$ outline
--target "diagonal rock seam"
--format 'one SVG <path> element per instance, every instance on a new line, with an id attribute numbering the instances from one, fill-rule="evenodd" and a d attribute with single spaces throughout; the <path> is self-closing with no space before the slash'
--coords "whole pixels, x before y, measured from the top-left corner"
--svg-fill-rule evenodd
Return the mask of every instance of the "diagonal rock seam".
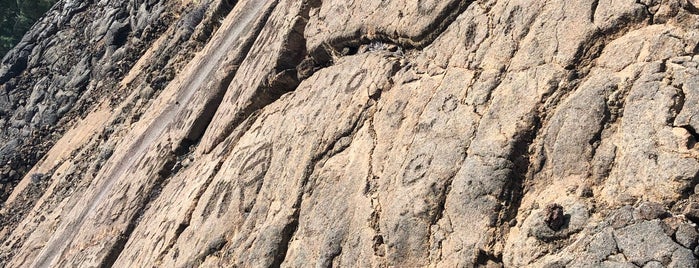
<path id="1" fill-rule="evenodd" d="M 230 84 L 237 71 L 237 67 L 242 61 L 249 52 L 254 43 L 255 37 L 244 41 L 240 55 L 231 60 L 230 65 L 237 66 L 225 75 L 214 87 L 218 89 L 205 104 L 205 109 L 194 120 L 188 132 L 178 146 L 171 154 L 158 172 L 159 179 L 155 181 L 150 191 L 149 198 L 142 202 L 141 206 L 133 216 L 127 228 L 107 256 L 100 267 L 111 267 L 118 258 L 120 254 L 139 221 L 141 216 L 148 207 L 148 205 L 158 197 L 159 190 L 165 187 L 171 177 L 177 172 L 172 169 L 175 165 L 175 159 L 180 159 L 184 156 L 192 153 L 194 149 L 198 144 L 204 132 L 210 124 L 216 110 L 222 101 L 225 91 Z M 253 32 L 252 36 L 258 36 L 264 25 L 265 25 L 276 5 L 272 5 L 263 15 L 253 28 Z M 189 225 L 188 221 L 179 225 L 175 236 L 169 247 L 160 256 L 164 256 L 177 238 Z M 196 199 L 200 197 L 208 186 L 216 172 L 214 172 L 204 185 Z M 188 220 L 193 212 L 193 206 L 190 210 Z"/>
<path id="2" fill-rule="evenodd" d="M 90 207 L 82 212 L 83 216 L 79 217 L 77 221 L 70 223 L 67 228 L 69 230 L 76 228 L 82 225 L 87 213 L 93 209 L 97 204 L 101 198 L 111 187 L 114 182 L 113 179 L 108 178 L 106 183 L 98 195 L 91 199 L 92 203 Z M 131 149 L 132 150 L 142 150 L 152 142 L 155 136 L 149 134 L 151 130 L 157 131 L 157 125 L 151 125 L 144 135 L 149 137 L 140 136 Z M 112 262 L 113 263 L 121 250 L 128 239 L 128 235 L 125 237 L 121 237 L 118 242 L 113 252 L 107 260 L 103 261 L 103 264 L 108 265 Z M 130 168 L 135 159 L 131 158 L 127 163 L 121 162 L 117 167 L 113 169 L 108 177 L 112 177 L 116 174 L 122 174 L 124 170 Z M 198 125 L 205 124 L 211 115 L 204 112 L 195 121 Z M 156 122 L 167 122 L 166 118 L 173 115 L 166 112 L 160 115 Z M 53 246 L 49 245 L 45 248 L 47 255 L 42 256 L 49 256 L 53 254 L 55 249 Z M 191 83 L 183 86 L 190 91 L 188 92 L 193 92 L 195 88 L 187 88 L 192 86 Z M 135 223 L 138 219 L 136 214 L 131 216 L 131 223 Z M 196 129 L 191 129 L 189 134 L 195 134 L 203 131 Z M 39 258 L 36 262 L 40 264 L 49 260 L 45 258 Z M 126 231 L 132 231 L 135 226 L 134 224 L 130 224 Z M 140 212 L 143 211 L 147 202 L 141 204 Z M 254 17 L 255 13 L 251 13 L 247 15 L 251 19 Z M 204 67 L 204 70 L 212 71 L 211 65 L 208 69 Z M 218 61 L 222 58 L 223 54 L 217 56 Z M 215 98 L 209 103 L 216 102 Z M 187 143 L 186 138 L 183 142 L 183 143 Z M 194 75 L 201 75 L 201 72 Z M 248 43 L 248 49 L 251 44 Z M 217 96 L 221 94 L 216 94 L 213 96 Z M 187 96 L 183 96 L 183 98 L 187 98 Z M 160 180 L 163 180 L 162 175 Z M 63 235 L 67 234 L 65 231 Z"/>
<path id="3" fill-rule="evenodd" d="M 146 167 L 147 182 L 127 183 L 124 191 L 138 189 L 124 210 L 113 209 L 125 226 L 100 228 L 119 235 L 105 244 L 109 252 L 99 252 L 99 267 L 109 267 L 138 260 L 158 263 L 171 262 L 191 265 L 255 262 L 273 266 L 291 266 L 319 256 L 318 266 L 344 264 L 387 266 L 413 263 L 448 265 L 572 265 L 589 256 L 569 254 L 597 254 L 590 241 L 623 239 L 626 247 L 618 241 L 593 264 L 611 264 L 620 259 L 638 264 L 638 248 L 629 248 L 629 232 L 618 239 L 612 212 L 626 210 L 630 218 L 620 227 L 652 221 L 636 219 L 639 202 L 656 198 L 674 211 L 660 219 L 671 229 L 663 230 L 671 239 L 673 262 L 694 248 L 677 235 L 672 224 L 687 224 L 698 196 L 699 171 L 693 170 L 697 138 L 695 125 L 676 118 L 685 109 L 685 116 L 692 116 L 693 92 L 674 83 L 680 63 L 693 73 L 692 43 L 665 56 L 630 59 L 633 65 L 610 63 L 609 51 L 619 47 L 617 40 L 658 32 L 668 15 L 659 11 L 654 22 L 656 7 L 625 6 L 621 23 L 607 23 L 610 2 L 592 0 L 583 4 L 591 22 L 584 38 L 573 39 L 575 47 L 562 45 L 563 63 L 556 58 L 534 62 L 519 58 L 534 43 L 554 46 L 558 56 L 561 36 L 542 35 L 553 40 L 536 39 L 542 28 L 533 24 L 548 20 L 542 16 L 553 11 L 546 4 L 525 11 L 517 4 L 459 1 L 458 15 L 445 10 L 436 17 L 448 20 L 428 24 L 441 30 L 418 48 L 402 38 L 385 38 L 391 34 L 350 32 L 357 39 L 326 37 L 316 50 L 308 47 L 312 39 L 306 35 L 316 8 L 328 8 L 330 1 L 306 1 L 300 10 L 297 2 L 279 0 L 266 10 L 241 54 L 216 74 L 216 81 L 200 86 L 211 90 L 205 99 L 195 99 L 202 109 L 190 110 L 174 141 L 144 137 L 156 132 L 149 129 L 133 145 L 134 149 L 157 143 L 159 148 L 141 153 L 166 159 L 140 161 L 111 157 L 116 166 L 102 168 L 100 163 L 90 166 L 113 174 L 128 171 L 130 166 Z M 341 128 L 279 128 L 274 121 L 290 118 L 316 100 L 299 98 L 315 93 L 322 84 L 303 83 L 309 77 L 335 88 L 337 78 L 351 78 L 332 74 L 352 65 L 342 59 L 383 58 L 393 65 L 388 74 L 388 87 L 372 91 L 377 85 L 370 81 L 368 97 L 364 95 Z M 623 175 L 641 179 L 646 173 L 630 170 L 622 161 L 646 156 L 660 168 L 667 154 L 686 168 L 669 180 L 682 186 L 670 202 L 652 195 L 617 202 L 613 192 L 649 184 L 624 186 Z M 270 36 L 281 43 L 259 73 L 265 76 L 244 90 L 253 95 L 221 129 L 216 112 L 228 109 L 233 82 L 260 66 L 238 70 L 241 61 L 259 58 L 254 47 L 268 43 Z M 504 42 L 514 50 L 490 68 L 470 46 L 497 45 L 500 40 L 476 41 L 495 37 L 498 23 L 510 24 L 523 17 L 525 26 Z M 623 140 L 637 121 L 651 120 L 632 112 L 652 103 L 662 122 L 648 136 L 658 144 L 634 147 Z M 536 224 L 541 202 L 563 202 L 570 222 L 554 235 Z M 288 135 L 298 134 L 311 148 L 262 151 L 260 135 L 288 142 L 273 144 L 286 147 L 295 138 Z M 453 54 L 438 52 L 458 32 L 460 39 L 466 31 L 467 59 L 461 63 Z M 295 123 L 344 115 L 318 116 L 323 111 L 347 104 L 324 91 L 316 115 L 306 114 Z M 280 156 L 302 157 L 291 182 L 277 179 L 290 173 L 285 165 L 272 162 L 272 167 L 283 171 L 268 172 L 269 161 Z M 351 212 L 342 204 L 329 204 L 345 215 L 320 210 L 331 191 L 343 191 L 339 198 L 359 202 Z M 60 215 L 60 225 L 54 240 L 85 224 Z M 265 36 L 266 24 L 277 24 L 285 16 L 284 32 Z M 674 36 L 675 32 L 663 32 L 660 41 L 647 41 L 638 46 L 694 37 Z M 585 126 L 568 138 L 564 132 L 578 126 L 573 117 L 579 114 Z M 171 199 L 188 191 L 184 207 L 172 207 Z M 364 66 L 349 80 L 347 88 L 371 70 Z M 592 112 L 576 102 L 594 94 Z M 156 252 L 143 254 L 136 251 L 145 243 L 153 242 Z M 65 248 L 55 253 L 76 261 L 88 254 L 73 255 Z M 335 231 L 314 224 L 350 224 Z M 489 10 L 515 6 L 499 18 Z M 110 191 L 110 183 L 91 197 L 96 200 Z M 373 51 L 383 41 L 393 54 Z M 351 168 L 361 167 L 358 188 Z M 200 227 L 212 228 L 211 235 L 198 236 Z M 250 166 L 237 163 L 259 153 Z M 88 154 L 99 149 L 93 141 L 84 149 Z M 470 218 L 462 212 L 477 214 L 475 223 L 462 223 Z M 506 99 L 512 93 L 525 101 L 520 103 Z M 406 183 L 408 167 L 418 173 Z M 537 82 L 528 84 L 519 89 L 515 83 L 528 80 Z M 459 113 L 446 113 L 446 104 L 452 105 Z M 430 116 L 456 116 L 442 122 Z M 275 184 L 290 185 L 282 191 L 273 190 Z M 481 17 L 468 22 L 464 12 Z M 323 176 L 348 176 L 335 182 Z M 338 68 L 314 73 L 337 62 Z M 599 85 L 598 72 L 605 72 L 603 85 Z M 293 12 L 279 12 L 282 6 L 295 8 Z M 663 114 L 664 106 L 671 98 L 668 115 Z M 679 64 L 666 57 L 683 56 Z M 98 248 L 71 243 L 68 247 Z M 637 93 L 646 86 L 657 91 Z M 180 97 L 177 106 L 191 103 Z M 488 21 L 487 27 L 468 25 Z M 670 255 L 664 255 L 663 264 L 670 263 Z M 164 209 L 164 215 L 153 215 L 157 209 Z M 473 228 L 484 232 L 468 236 Z M 659 230 L 658 219 L 649 227 Z M 435 151 L 450 151 L 437 158 Z M 233 215 L 229 224 L 222 215 Z M 213 130 L 216 141 L 207 140 Z M 75 241 L 91 241 L 89 235 Z M 217 209 L 216 219 L 208 216 Z M 86 207 L 98 209 L 97 202 Z M 147 227 L 164 228 L 153 232 Z M 40 214 L 25 217 L 36 220 Z M 190 176 L 203 175 L 189 182 Z"/>
<path id="4" fill-rule="evenodd" d="M 156 45 L 163 49 L 155 58 L 153 64 L 156 68 L 149 68 L 148 71 L 153 74 L 173 72 L 173 61 L 175 61 L 180 57 L 188 57 L 185 53 L 191 53 L 191 47 L 185 48 L 176 57 L 170 54 L 175 54 L 176 48 L 183 49 L 184 44 L 198 43 L 206 43 L 211 38 L 211 29 L 221 22 L 216 19 L 213 20 L 205 15 L 206 9 L 211 7 L 211 17 L 215 18 L 223 13 L 227 13 L 231 7 L 224 1 L 215 1 L 218 5 L 213 7 L 212 1 L 207 1 L 196 7 L 192 11 L 187 13 L 176 21 L 176 26 L 181 29 L 184 33 L 178 33 L 177 37 L 164 47 L 162 44 Z M 45 135 L 47 131 L 43 130 L 39 131 L 40 137 L 44 137 L 44 144 L 32 144 L 31 141 L 22 146 L 36 147 L 32 150 L 36 156 L 31 156 L 25 155 L 28 164 L 36 164 L 48 149 L 45 148 L 54 145 L 58 137 L 64 133 L 64 127 L 55 127 L 51 130 L 55 132 L 50 138 Z M 98 105 L 92 100 L 90 100 L 89 91 L 84 91 L 72 109 L 65 112 L 59 121 L 59 125 L 69 125 L 73 123 L 66 118 L 80 117 L 84 117 L 88 110 Z M 119 69 L 130 68 L 138 60 L 135 56 L 147 50 L 149 45 L 156 43 L 153 33 L 146 38 L 132 43 L 135 48 L 128 48 L 139 53 L 126 53 L 132 55 L 132 57 L 120 62 Z M 172 79 L 172 75 L 159 75 L 157 79 L 145 78 L 155 91 L 151 97 L 157 97 L 160 89 Z M 82 12 L 99 5 L 96 3 L 82 4 L 74 10 L 67 7 L 70 11 L 67 16 L 62 18 L 62 21 L 78 19 L 72 17 L 79 16 L 86 16 Z M 155 34 L 163 32 L 163 35 L 175 35 L 161 24 L 166 23 L 173 18 L 163 16 L 152 28 Z M 57 26 L 53 24 L 48 24 L 48 31 L 40 32 L 40 37 L 54 34 L 65 26 L 65 22 L 60 22 Z M 135 113 L 134 118 L 140 116 L 138 109 L 144 109 L 131 102 L 122 108 L 122 112 L 126 114 L 131 113 Z M 82 77 L 80 86 L 87 87 L 91 80 L 97 80 L 98 74 L 88 72 L 87 75 Z M 110 84 L 106 85 L 116 91 L 124 90 L 131 85 L 121 86 L 114 84 Z M 23 177 L 28 170 L 22 168 L 16 169 L 19 178 Z M 59 12 L 63 12 L 59 4 L 52 9 L 48 13 Z M 113 74 L 116 80 L 122 79 L 126 74 L 122 73 Z M 36 36 L 28 35 L 26 41 L 36 41 Z M 197 28 L 208 28 L 210 30 L 201 32 L 197 32 Z M 8 54 L 5 64 L 6 63 L 15 59 Z M 0 200 L 5 200 L 4 194 L 0 193 Z M 98 68 L 99 66 L 90 65 L 86 68 Z M 155 70 L 159 66 L 164 66 L 165 68 L 161 70 Z M 22 50 L 22 44 L 15 50 Z M 14 78 L 9 77 L 10 82 L 8 86 Z M 26 68 L 33 68 L 37 66 L 29 66 Z M 5 75 L 10 73 L 2 71 Z M 148 4 L 149 9 L 153 4 Z M 34 30 L 29 32 L 34 35 Z M 7 86 L 3 89 L 10 90 Z M 13 182 L 12 185 L 16 184 L 18 182 Z M 26 71 L 21 71 L 18 75 Z M 193 36 L 196 32 L 197 36 Z M 30 71 L 33 69 L 26 69 Z"/>

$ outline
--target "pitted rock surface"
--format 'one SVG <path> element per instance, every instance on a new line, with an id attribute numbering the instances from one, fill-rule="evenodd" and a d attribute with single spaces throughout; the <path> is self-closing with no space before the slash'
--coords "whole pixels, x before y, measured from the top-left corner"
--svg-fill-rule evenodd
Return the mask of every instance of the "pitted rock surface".
<path id="1" fill-rule="evenodd" d="M 60 0 L 0 64 L 0 267 L 308 267 L 694 267 L 698 266 L 699 182 L 699 10 L 695 0 L 404 1 L 270 0 L 210 1 L 90 1 Z"/>

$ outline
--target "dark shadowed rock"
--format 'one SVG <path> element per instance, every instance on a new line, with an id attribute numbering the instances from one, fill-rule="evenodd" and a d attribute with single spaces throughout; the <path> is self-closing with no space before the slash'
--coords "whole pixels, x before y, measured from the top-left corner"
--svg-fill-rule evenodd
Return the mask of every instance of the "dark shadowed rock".
<path id="1" fill-rule="evenodd" d="M 544 221 L 552 230 L 557 231 L 561 229 L 565 223 L 564 212 L 563 208 L 560 204 L 553 203 L 546 206 L 545 210 Z"/>
<path id="2" fill-rule="evenodd" d="M 695 225 L 693 224 L 684 223 L 684 224 L 679 225 L 675 234 L 676 241 L 681 245 L 689 249 L 693 249 L 697 244 L 697 239 L 699 238 L 699 234 L 696 229 Z"/>

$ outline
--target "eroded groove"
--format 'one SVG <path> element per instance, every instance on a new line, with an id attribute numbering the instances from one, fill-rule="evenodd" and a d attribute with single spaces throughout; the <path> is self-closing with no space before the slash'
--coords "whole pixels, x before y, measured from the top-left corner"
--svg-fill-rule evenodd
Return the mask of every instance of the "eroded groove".
<path id="1" fill-rule="evenodd" d="M 241 51 L 232 59 L 226 65 L 233 67 L 216 85 L 217 90 L 204 106 L 205 108 L 193 123 L 187 135 L 187 139 L 193 139 L 199 142 L 212 120 L 223 99 L 226 91 L 236 74 L 240 63 L 247 57 L 256 39 L 260 34 L 276 5 L 276 1 L 262 16 L 260 20 L 252 27 L 253 34 L 243 42 Z M 158 258 L 159 261 L 166 255 L 189 225 L 194 211 L 201 197 L 208 188 L 223 164 L 223 160 L 219 160 L 214 169 L 214 171 L 206 180 L 199 190 L 187 212 L 183 222 L 181 222 L 175 234 Z M 227 155 L 240 137 L 247 131 L 256 117 L 253 112 L 245 121 L 238 126 L 243 128 L 235 138 L 233 142 L 226 144 L 229 149 L 225 150 L 224 155 L 219 155 L 219 159 L 226 159 L 225 155 Z"/>
<path id="2" fill-rule="evenodd" d="M 415 48 L 421 49 L 428 46 L 439 36 L 462 14 L 463 14 L 470 5 L 476 1 L 470 0 L 472 1 L 460 1 L 454 2 L 450 5 L 445 8 L 442 13 L 440 13 L 433 22 L 426 27 L 431 30 L 426 31 L 421 35 L 411 39 L 416 42 Z"/>
<path id="3" fill-rule="evenodd" d="M 180 147 L 187 146 L 187 150 L 179 148 L 170 154 L 171 159 L 162 164 L 158 172 L 159 176 L 151 190 L 151 195 L 166 185 L 168 179 L 172 174 L 176 163 L 174 158 L 180 157 L 175 152 L 189 152 L 189 147 L 190 143 L 198 143 L 205 129 L 211 121 L 214 109 L 207 107 L 195 118 L 189 130 L 188 135 L 181 142 Z M 153 199 L 147 199 L 142 201 L 137 209 L 136 213 L 131 216 L 127 227 L 117 240 L 101 263 L 100 267 L 110 267 L 117 260 L 125 245 L 138 223 L 146 207 Z M 122 163 L 108 176 L 106 184 L 94 199 L 90 207 L 82 212 L 84 214 L 93 209 L 96 204 L 99 200 L 111 187 L 114 174 L 119 174 L 127 169 L 133 164 L 133 159 L 127 163 Z M 144 140 L 142 136 L 130 151 L 143 151 L 149 142 L 155 141 L 153 137 L 157 136 L 161 133 L 151 133 L 151 129 L 155 131 L 162 131 L 162 128 L 158 130 L 157 126 L 151 125 L 144 134 L 151 137 Z M 189 87 L 201 87 L 201 84 L 197 84 L 198 78 L 201 77 L 201 72 L 207 72 L 210 76 L 212 68 L 206 68 L 198 73 L 194 74 L 194 79 L 190 79 L 183 87 L 188 88 L 190 93 L 184 91 L 180 97 L 186 101 L 190 101 L 191 93 L 194 89 Z M 206 104 L 211 105 L 215 105 L 220 104 L 222 96 L 221 92 L 230 81 L 224 77 L 217 92 L 209 100 Z M 182 111 L 173 111 L 168 114 L 161 114 L 156 121 L 166 121 L 174 119 L 174 114 Z M 68 230 L 72 230 L 76 227 L 82 226 L 84 216 L 77 221 L 71 224 Z M 219 61 L 224 57 L 223 53 L 214 53 L 214 60 Z M 248 42 L 242 54 L 247 54 L 252 42 Z M 47 256 L 41 256 L 38 262 L 43 262 L 48 261 Z M 265 25 L 267 16 L 264 16 L 262 21 L 256 25 Z M 46 254 L 51 255 L 57 253 L 53 250 L 54 245 L 50 245 L 52 250 Z M 256 35 L 262 27 L 257 27 Z M 64 232 L 63 236 L 68 234 Z"/>
<path id="4" fill-rule="evenodd" d="M 374 234 L 372 240 L 373 243 L 372 247 L 374 256 L 377 256 L 383 258 L 385 255 L 385 243 L 380 226 L 381 216 L 381 205 L 378 196 L 374 196 L 378 193 L 377 182 L 380 178 L 373 174 L 373 156 L 377 146 L 377 135 L 374 123 L 374 116 L 377 109 L 373 109 L 367 120 L 369 133 L 372 139 L 372 143 L 369 155 L 368 173 L 365 186 L 364 193 L 365 196 L 370 199 L 371 207 L 372 211 L 370 217 L 369 226 L 373 231 Z M 379 93 L 375 100 L 378 104 L 380 97 Z M 385 261 L 382 265 L 388 265 Z"/>
<path id="5" fill-rule="evenodd" d="M 593 0 L 592 4 L 591 5 L 590 21 L 594 23 L 595 19 L 595 15 L 599 2 L 599 0 Z"/>
<path id="6" fill-rule="evenodd" d="M 319 0 L 309 0 L 304 2 L 298 16 L 295 20 L 290 32 L 286 36 L 284 41 L 285 45 L 281 50 L 285 53 L 279 55 L 275 62 L 275 66 L 270 72 L 266 74 L 266 78 L 254 90 L 254 94 L 250 97 L 248 105 L 244 107 L 233 117 L 231 121 L 225 124 L 223 132 L 215 138 L 213 144 L 208 150 L 215 148 L 221 142 L 239 125 L 254 113 L 273 103 L 284 94 L 295 90 L 302 81 L 299 77 L 306 78 L 313 73 L 302 76 L 298 75 L 301 69 L 306 71 L 310 68 L 313 71 L 318 70 L 307 65 L 317 65 L 307 59 L 308 53 L 306 46 L 306 40 L 304 36 L 305 28 L 308 22 L 308 14 L 311 8 L 314 8 L 321 4 Z M 278 5 L 276 0 L 265 14 L 264 20 L 266 25 L 269 18 Z"/>
<path id="7" fill-rule="evenodd" d="M 361 32 L 357 32 L 355 36 L 338 38 L 334 40 L 329 40 L 325 47 L 318 47 L 325 50 L 324 54 L 331 55 L 338 54 L 344 47 L 355 47 L 377 41 L 381 42 L 394 43 L 406 48 L 421 50 L 434 42 L 460 15 L 464 13 L 469 6 L 476 1 L 454 1 L 447 6 L 425 27 L 425 31 L 416 36 L 410 37 L 392 36 L 388 33 L 381 32 L 373 33 L 369 36 Z"/>
<path id="8" fill-rule="evenodd" d="M 138 225 L 144 213 L 152 202 L 156 200 L 164 187 L 168 182 L 170 177 L 177 172 L 176 167 L 177 161 L 190 153 L 193 146 L 187 140 L 183 140 L 176 150 L 167 157 L 168 159 L 157 173 L 158 177 L 149 191 L 146 199 L 140 203 L 136 211 L 131 217 L 125 231 L 120 235 L 112 246 L 108 253 L 102 261 L 99 266 L 104 268 L 108 267 L 112 267 L 124 249 L 133 232 Z M 176 152 L 180 152 L 179 156 Z"/>
<path id="9" fill-rule="evenodd" d="M 635 17 L 605 31 L 598 30 L 578 46 L 574 59 L 570 64 L 563 67 L 570 72 L 567 79 L 568 85 L 563 88 L 565 89 L 559 98 L 553 98 L 552 108 L 556 107 L 560 100 L 563 100 L 571 92 L 577 89 L 580 84 L 586 78 L 590 71 L 596 64 L 597 59 L 600 57 L 606 46 L 614 40 L 639 27 L 645 25 L 644 20 L 647 17 Z"/>
<path id="10" fill-rule="evenodd" d="M 501 192 L 498 197 L 503 203 L 505 209 L 502 209 L 496 226 L 507 226 L 510 221 L 516 218 L 517 213 L 519 209 L 521 200 L 523 196 L 524 184 L 527 178 L 533 177 L 534 173 L 530 172 L 530 154 L 530 149 L 542 126 L 540 117 L 536 115 L 529 124 L 529 128 L 518 135 L 514 137 L 514 144 L 508 156 L 508 160 L 513 164 L 513 167 L 508 175 L 508 179 Z"/>

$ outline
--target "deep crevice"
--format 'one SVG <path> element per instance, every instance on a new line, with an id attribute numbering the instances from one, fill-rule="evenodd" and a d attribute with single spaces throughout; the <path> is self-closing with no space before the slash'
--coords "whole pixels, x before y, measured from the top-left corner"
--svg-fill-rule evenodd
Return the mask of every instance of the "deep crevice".
<path id="1" fill-rule="evenodd" d="M 593 0 L 592 4 L 591 5 L 590 21 L 594 23 L 595 18 L 595 14 L 599 3 L 599 0 Z"/>
<path id="2" fill-rule="evenodd" d="M 225 123 L 224 130 L 215 138 L 210 150 L 216 146 L 236 128 L 240 124 L 253 114 L 258 111 L 273 103 L 286 93 L 295 91 L 298 86 L 305 78 L 309 77 L 322 66 L 328 66 L 328 63 L 319 63 L 309 55 L 306 45 L 306 41 L 304 33 L 308 21 L 310 9 L 320 6 L 321 0 L 309 0 L 304 2 L 302 7 L 289 32 L 285 37 L 284 45 L 281 49 L 282 52 L 275 61 L 275 66 L 260 83 L 254 91 L 254 95 L 249 98 L 249 104 L 242 108 L 229 122 Z M 275 2 L 264 15 L 265 23 L 259 28 L 260 32 L 277 6 L 278 2 Z M 250 45 L 252 46 L 257 40 L 254 40 Z"/>
<path id="3" fill-rule="evenodd" d="M 489 266 L 489 264 L 501 264 L 503 263 L 502 258 L 502 256 L 496 256 L 490 253 L 483 250 L 479 249 L 475 260 L 475 264 L 478 266 Z"/>
<path id="4" fill-rule="evenodd" d="M 282 230 L 280 235 L 281 239 L 277 248 L 276 251 L 279 254 L 275 254 L 274 259 L 270 267 L 280 267 L 287 255 L 289 245 L 298 228 L 299 220 L 299 214 L 300 208 L 296 207 L 293 215 L 291 221 L 286 224 Z"/>
<path id="5" fill-rule="evenodd" d="M 455 1 L 443 9 L 425 29 L 429 29 L 413 37 L 395 36 L 382 32 L 372 33 L 370 36 L 362 31 L 356 31 L 354 36 L 339 37 L 328 41 L 317 47 L 311 49 L 308 54 L 316 66 L 324 67 L 332 65 L 334 61 L 333 57 L 353 55 L 360 52 L 362 46 L 370 45 L 377 42 L 382 43 L 393 44 L 400 48 L 401 51 L 415 49 L 420 50 L 430 45 L 447 30 L 447 28 L 476 1 Z M 319 3 L 316 7 L 320 7 Z M 313 1 L 321 2 L 320 0 Z"/>
<path id="6" fill-rule="evenodd" d="M 688 131 L 688 132 L 691 136 L 692 137 L 688 143 L 688 147 L 691 148 L 693 148 L 695 144 L 699 141 L 699 132 L 698 134 L 695 128 L 690 125 L 682 125 L 684 126 L 679 126 L 681 127 Z"/>
<path id="7" fill-rule="evenodd" d="M 495 232 L 492 236 L 489 245 L 490 249 L 498 243 L 503 243 L 507 237 L 509 230 L 510 222 L 516 219 L 524 193 L 524 186 L 527 179 L 533 177 L 534 169 L 530 168 L 532 166 L 530 162 L 530 149 L 539 132 L 542 127 L 542 120 L 538 115 L 534 115 L 529 124 L 528 128 L 517 135 L 513 138 L 514 142 L 507 159 L 512 165 L 508 173 L 507 178 L 497 197 L 500 202 L 497 217 L 491 227 L 495 228 Z M 476 258 L 476 263 L 488 262 L 489 260 L 498 263 L 502 263 L 502 258 L 501 253 L 493 254 L 490 250 L 478 249 L 479 253 Z"/>
<path id="8" fill-rule="evenodd" d="M 446 182 L 444 187 L 441 189 L 441 193 L 438 197 L 438 201 L 437 205 L 436 210 L 433 217 L 431 217 L 430 222 L 430 226 L 437 224 L 443 217 L 444 212 L 445 210 L 446 200 L 449 194 L 452 189 L 452 185 L 453 177 L 455 176 L 451 176 L 451 179 L 450 179 Z"/>
<path id="9" fill-rule="evenodd" d="M 654 12 L 653 14 L 650 10 L 651 7 L 644 3 L 640 0 L 636 0 L 636 4 L 638 4 L 642 5 L 649 16 L 649 25 L 653 25 L 654 23 Z"/>
<path id="10" fill-rule="evenodd" d="M 424 31 L 413 37 L 397 36 L 392 36 L 384 32 L 372 33 L 370 37 L 362 31 L 355 32 L 355 36 L 349 37 L 341 37 L 334 40 L 329 40 L 326 49 L 331 49 L 335 51 L 340 51 L 346 47 L 358 47 L 363 44 L 368 44 L 375 41 L 388 42 L 399 44 L 403 47 L 411 49 L 422 49 L 433 43 L 460 15 L 464 13 L 469 6 L 476 1 L 455 1 L 443 8 L 441 12 L 433 19 L 431 23 L 426 26 Z M 329 51 L 325 52 L 329 54 L 334 54 Z"/>
<path id="11" fill-rule="evenodd" d="M 502 211 L 502 213 L 496 226 L 501 226 L 508 223 L 516 217 L 523 194 L 523 188 L 525 180 L 534 174 L 529 174 L 530 160 L 530 148 L 533 142 L 542 126 L 541 118 L 537 115 L 532 118 L 531 127 L 525 131 L 514 137 L 515 141 L 508 159 L 513 165 L 513 167 L 508 175 L 508 179 L 499 195 L 499 199 L 503 202 L 505 207 Z"/>
<path id="12" fill-rule="evenodd" d="M 597 148 L 598 148 L 602 140 L 602 135 L 607 126 L 607 125 L 610 121 L 612 116 L 610 111 L 606 104 L 604 106 L 603 116 L 599 126 L 599 129 L 595 132 L 593 136 L 588 142 L 588 143 L 591 147 L 591 160 L 596 154 Z"/>

